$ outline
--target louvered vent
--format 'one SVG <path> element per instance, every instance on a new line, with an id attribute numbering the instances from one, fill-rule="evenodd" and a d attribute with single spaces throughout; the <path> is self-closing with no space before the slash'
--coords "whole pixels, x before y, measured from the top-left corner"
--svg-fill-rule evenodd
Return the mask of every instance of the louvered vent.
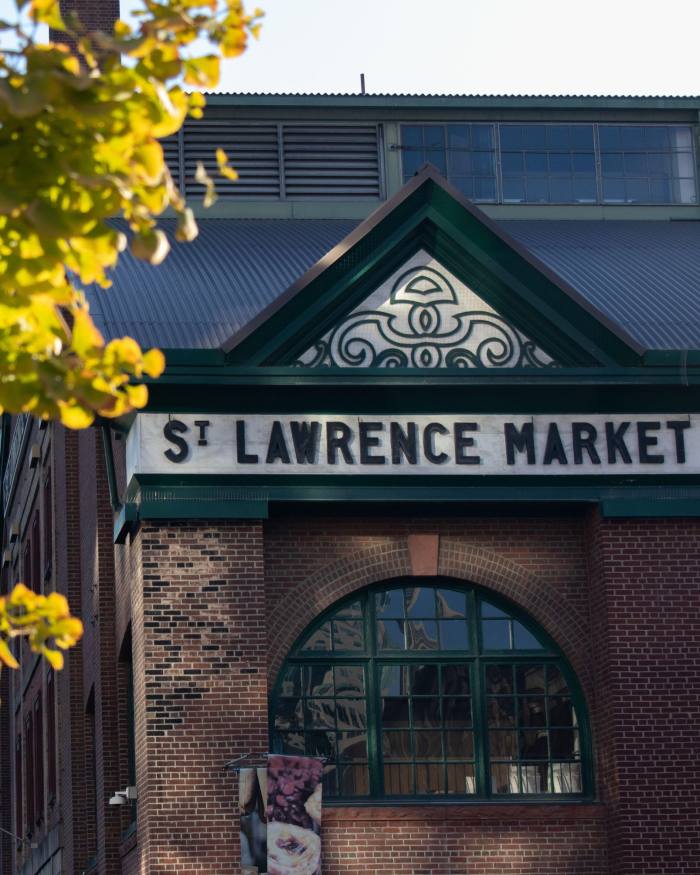
<path id="1" fill-rule="evenodd" d="M 283 150 L 285 193 L 287 198 L 318 198 L 335 197 L 366 198 L 376 199 L 380 197 L 380 180 L 377 129 L 376 125 L 285 125 L 283 129 Z"/>
<path id="2" fill-rule="evenodd" d="M 160 141 L 163 149 L 165 160 L 175 184 L 179 189 L 181 185 L 180 172 L 179 147 L 178 136 L 177 134 L 165 138 Z"/>
<path id="3" fill-rule="evenodd" d="M 280 180 L 278 146 L 278 127 L 274 124 L 235 124 L 223 119 L 205 119 L 186 122 L 184 132 L 184 157 L 186 194 L 202 197 L 203 187 L 194 181 L 197 164 L 200 160 L 215 180 L 218 195 L 223 198 L 280 199 Z M 239 175 L 239 179 L 234 182 L 221 177 L 217 171 L 215 153 L 217 147 L 223 148 Z"/>
<path id="4" fill-rule="evenodd" d="M 189 196 L 197 198 L 203 196 L 203 187 L 194 181 L 197 165 L 201 161 L 215 181 L 218 195 L 223 199 L 279 200 L 284 199 L 360 198 L 379 199 L 381 195 L 379 160 L 378 129 L 376 125 L 310 125 L 250 123 L 235 123 L 223 118 L 207 118 L 200 120 L 188 120 L 181 134 L 183 149 L 182 162 L 177 136 L 165 138 L 162 142 L 167 162 L 176 183 Z M 215 150 L 222 147 L 240 176 L 235 182 L 224 179 L 217 172 Z"/>

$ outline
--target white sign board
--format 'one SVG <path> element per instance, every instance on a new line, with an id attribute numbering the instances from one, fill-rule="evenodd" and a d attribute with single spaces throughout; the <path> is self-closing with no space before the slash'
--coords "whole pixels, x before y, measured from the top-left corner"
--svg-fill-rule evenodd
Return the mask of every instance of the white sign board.
<path id="1" fill-rule="evenodd" d="M 248 475 L 252 474 L 419 475 L 593 475 L 700 474 L 700 414 L 473 415 L 382 415 L 158 414 L 138 414 L 127 439 L 127 478 L 137 474 Z"/>

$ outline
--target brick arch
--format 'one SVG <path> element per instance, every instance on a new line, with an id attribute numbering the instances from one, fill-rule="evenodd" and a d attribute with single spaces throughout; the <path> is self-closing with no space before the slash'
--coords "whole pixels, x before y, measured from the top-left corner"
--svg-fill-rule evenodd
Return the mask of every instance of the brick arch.
<path id="1" fill-rule="evenodd" d="M 511 600 L 530 615 L 557 643 L 572 665 L 586 694 L 592 690 L 587 645 L 589 635 L 586 620 L 562 596 L 561 592 L 514 561 L 495 551 L 470 545 L 455 538 L 443 537 L 440 542 L 438 568 L 439 575 L 483 586 Z M 295 641 L 312 621 L 339 600 L 365 587 L 394 577 L 411 576 L 413 572 L 407 538 L 387 538 L 381 543 L 346 558 L 323 567 L 289 592 L 270 614 L 268 627 L 275 636 L 270 642 L 268 667 L 271 686 L 283 662 Z"/>

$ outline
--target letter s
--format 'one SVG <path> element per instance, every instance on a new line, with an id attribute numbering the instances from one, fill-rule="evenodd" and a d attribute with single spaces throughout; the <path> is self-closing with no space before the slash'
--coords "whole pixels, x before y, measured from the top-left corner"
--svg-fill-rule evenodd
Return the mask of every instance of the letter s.
<path id="1" fill-rule="evenodd" d="M 179 420 L 169 420 L 164 427 L 163 431 L 165 438 L 174 444 L 178 447 L 177 451 L 170 448 L 164 451 L 164 454 L 169 461 L 176 463 L 180 463 L 184 461 L 188 454 L 189 448 L 185 439 L 179 436 L 179 433 L 185 433 L 188 429 L 187 425 Z"/>

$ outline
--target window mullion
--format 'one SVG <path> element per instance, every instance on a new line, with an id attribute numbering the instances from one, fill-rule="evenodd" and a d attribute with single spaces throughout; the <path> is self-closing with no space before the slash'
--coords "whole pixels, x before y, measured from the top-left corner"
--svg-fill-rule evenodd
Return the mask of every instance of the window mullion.
<path id="1" fill-rule="evenodd" d="M 471 639 L 473 658 L 471 662 L 471 692 L 472 698 L 475 766 L 476 796 L 482 798 L 490 796 L 490 785 L 488 777 L 487 738 L 485 712 L 485 696 L 482 689 L 483 685 L 481 659 L 481 639 L 479 619 L 479 602 L 473 589 L 469 595 L 470 635 Z"/>
<path id="2" fill-rule="evenodd" d="M 365 602 L 365 608 L 363 612 L 365 627 L 365 639 L 367 646 L 366 675 L 365 679 L 367 704 L 367 747 L 370 797 L 381 798 L 383 794 L 383 781 L 381 755 L 381 740 L 379 728 L 381 711 L 377 656 L 375 610 L 373 589 L 364 594 Z"/>

